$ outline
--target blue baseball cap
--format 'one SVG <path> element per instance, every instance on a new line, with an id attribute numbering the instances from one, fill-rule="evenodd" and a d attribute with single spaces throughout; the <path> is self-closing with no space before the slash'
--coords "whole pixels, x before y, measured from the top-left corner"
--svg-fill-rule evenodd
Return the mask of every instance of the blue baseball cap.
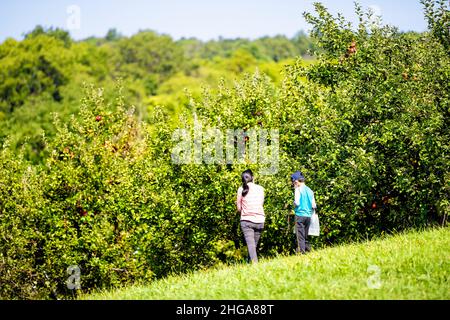
<path id="1" fill-rule="evenodd" d="M 291 179 L 292 181 L 299 180 L 299 181 L 301 180 L 305 180 L 305 178 L 301 171 L 297 171 L 291 175 Z"/>

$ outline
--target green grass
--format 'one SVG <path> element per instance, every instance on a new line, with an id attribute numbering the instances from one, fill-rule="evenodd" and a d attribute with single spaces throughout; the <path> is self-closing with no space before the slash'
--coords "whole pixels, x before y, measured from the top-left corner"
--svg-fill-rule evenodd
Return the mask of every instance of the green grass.
<path id="1" fill-rule="evenodd" d="M 450 299 L 449 271 L 450 227 L 417 232 L 410 232 L 363 243 L 350 244 L 318 250 L 303 256 L 281 257 L 269 260 L 261 260 L 257 265 L 236 265 L 178 276 L 173 276 L 144 285 L 137 285 L 108 292 L 108 291 L 82 296 L 82 299 L 172 299 L 177 300 L 204 299 L 231 300 L 254 299 L 383 299 Z"/>

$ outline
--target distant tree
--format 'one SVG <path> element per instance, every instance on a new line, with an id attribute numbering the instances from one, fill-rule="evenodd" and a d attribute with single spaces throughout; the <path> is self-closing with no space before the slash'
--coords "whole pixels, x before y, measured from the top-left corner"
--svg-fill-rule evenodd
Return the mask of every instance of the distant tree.
<path id="1" fill-rule="evenodd" d="M 45 28 L 40 25 L 37 25 L 33 30 L 29 32 L 24 35 L 25 39 L 27 39 L 35 37 L 41 35 L 46 35 L 60 40 L 63 41 L 66 47 L 70 47 L 71 43 L 73 42 L 69 32 L 63 29 L 50 27 L 51 28 Z"/>
<path id="2" fill-rule="evenodd" d="M 63 41 L 55 37 L 44 34 L 35 33 L 34 35 L 28 36 L 24 41 L 18 42 L 12 39 L 6 41 L 0 45 L 0 79 L 4 79 L 0 82 L 0 109 L 7 112 L 11 112 L 17 107 L 22 105 L 29 96 L 35 96 L 45 92 L 49 93 L 55 101 L 61 101 L 62 97 L 60 91 L 60 87 L 68 82 L 68 69 L 74 61 L 70 50 L 66 48 Z"/>
<path id="3" fill-rule="evenodd" d="M 105 37 L 105 40 L 111 42 L 116 41 L 124 37 L 118 32 L 116 28 L 111 28 L 113 29 L 109 29 Z"/>
<path id="4" fill-rule="evenodd" d="M 293 58 L 299 54 L 295 47 L 293 43 L 285 36 L 281 35 L 278 35 L 274 37 L 262 37 L 255 41 L 256 44 L 262 47 L 262 50 L 267 57 L 272 60 L 276 62 L 289 58 Z"/>
<path id="5" fill-rule="evenodd" d="M 144 82 L 149 94 L 153 94 L 158 84 L 167 79 L 176 72 L 182 68 L 184 61 L 183 49 L 175 43 L 170 36 L 164 35 L 160 35 L 152 31 L 142 31 L 130 38 L 124 38 L 117 41 L 118 56 L 116 58 L 115 65 L 118 69 L 119 75 L 136 79 L 140 79 Z"/>
<path id="6" fill-rule="evenodd" d="M 187 59 L 191 59 L 200 57 L 200 53 L 201 51 L 204 47 L 204 43 L 200 40 L 196 38 L 181 38 L 181 39 L 177 41 L 177 44 L 183 48 L 184 54 Z"/>
<path id="7" fill-rule="evenodd" d="M 229 59 L 225 60 L 225 64 L 227 69 L 237 74 L 241 73 L 250 66 L 256 64 L 256 61 L 254 57 L 246 50 L 242 49 L 239 49 L 232 53 L 234 54 Z"/>
<path id="8" fill-rule="evenodd" d="M 312 40 L 303 30 L 301 30 L 293 37 L 291 41 L 292 41 L 299 55 L 304 56 L 310 54 L 309 51 L 313 51 L 316 49 Z"/>

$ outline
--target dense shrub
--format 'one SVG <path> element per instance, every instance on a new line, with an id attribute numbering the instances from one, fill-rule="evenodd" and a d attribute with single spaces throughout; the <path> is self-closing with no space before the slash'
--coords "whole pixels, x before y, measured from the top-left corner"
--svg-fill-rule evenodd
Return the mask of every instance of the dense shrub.
<path id="1" fill-rule="evenodd" d="M 21 298 L 34 297 L 36 292 L 41 291 L 44 282 L 48 281 L 45 272 L 41 267 L 43 257 L 40 248 L 40 242 L 48 236 L 47 232 L 39 227 L 42 220 L 40 209 L 44 208 L 45 204 L 40 187 L 40 179 L 35 169 L 27 164 L 21 155 L 17 156 L 11 152 L 9 145 L 5 142 L 0 151 L 0 191 L 1 195 L 0 202 L 0 283 L 0 298 Z"/>
<path id="2" fill-rule="evenodd" d="M 261 240 L 261 254 L 267 256 L 293 252 L 292 218 L 289 214 L 292 196 L 288 175 L 298 168 L 305 173 L 308 185 L 315 191 L 322 225 L 322 236 L 313 240 L 317 246 L 376 236 L 384 232 L 444 223 L 449 211 L 449 95 L 450 57 L 440 34 L 433 31 L 422 34 L 402 33 L 391 27 L 375 25 L 358 6 L 360 22 L 356 29 L 340 18 L 334 18 L 321 4 L 316 4 L 317 16 L 306 14 L 321 51 L 316 64 L 306 65 L 300 60 L 287 67 L 281 87 L 275 86 L 267 76 L 258 72 L 244 77 L 233 86 L 219 85 L 216 91 L 205 90 L 200 98 L 187 96 L 184 102 L 187 111 L 173 124 L 164 108 L 154 107 L 146 122 L 141 122 L 119 88 L 113 96 L 92 86 L 87 88 L 77 115 L 66 121 L 55 117 L 55 137 L 43 140 L 45 149 L 42 165 L 31 165 L 21 153 L 17 156 L 5 142 L 0 152 L 0 297 L 5 298 L 48 298 L 76 296 L 77 291 L 67 288 L 67 280 L 74 279 L 70 267 L 79 267 L 82 291 L 154 279 L 170 274 L 225 263 L 243 261 L 246 253 L 234 201 L 242 170 L 249 167 L 257 173 L 257 180 L 266 190 L 266 227 Z M 211 143 L 218 134 L 208 133 L 213 127 L 223 134 L 229 129 L 242 131 L 233 140 L 234 146 L 245 145 L 247 152 L 243 161 L 196 161 L 196 151 L 180 155 L 190 155 L 192 162 L 175 162 L 174 151 L 184 137 L 193 150 L 200 145 L 203 154 L 215 154 Z M 251 135 L 251 129 L 276 129 L 278 133 L 269 137 L 269 146 L 279 148 L 278 159 L 272 159 L 273 171 L 267 172 L 268 163 L 256 163 L 249 158 L 249 152 L 256 137 Z M 201 132 L 206 138 L 200 143 L 195 137 Z"/>
<path id="3" fill-rule="evenodd" d="M 292 66 L 288 75 L 287 88 L 288 102 L 297 108 L 297 118 L 305 119 L 298 124 L 299 136 L 293 149 L 304 156 L 299 158 L 299 163 L 306 163 L 313 182 L 322 197 L 324 221 L 335 239 L 342 237 L 356 237 L 365 232 L 370 234 L 413 226 L 423 226 L 434 221 L 442 221 L 449 211 L 448 195 L 449 175 L 449 94 L 450 59 L 445 47 L 433 33 L 421 34 L 403 34 L 391 27 L 380 27 L 364 21 L 364 13 L 357 7 L 361 22 L 356 31 L 327 13 L 323 6 L 316 4 L 317 17 L 307 14 L 306 19 L 313 24 L 313 35 L 325 41 L 318 41 L 323 51 L 317 64 L 309 68 Z M 306 83 L 300 80 L 303 76 L 307 79 Z"/>
<path id="4" fill-rule="evenodd" d="M 23 160 L 15 160 L 4 148 L 3 155 L 2 178 L 6 180 L 3 185 L 2 195 L 6 195 L 2 202 L 2 233 L 9 238 L 2 238 L 1 249 L 6 262 L 2 267 L 5 272 L 4 281 L 15 283 L 17 287 L 2 285 L 2 295 L 24 298 L 54 296 L 71 293 L 66 287 L 67 267 L 77 265 L 81 270 L 83 287 L 88 288 L 116 285 L 137 277 L 144 278 L 151 275 L 151 269 L 146 266 L 139 257 L 134 235 L 141 228 L 136 222 L 135 209 L 149 197 L 143 193 L 142 184 L 135 181 L 145 179 L 136 163 L 137 158 L 144 157 L 141 145 L 145 140 L 145 136 L 140 136 L 140 130 L 133 116 L 121 107 L 123 102 L 117 101 L 115 108 L 109 108 L 103 98 L 103 91 L 91 89 L 82 103 L 78 117 L 73 117 L 71 123 L 63 124 L 56 119 L 57 135 L 47 146 L 50 154 L 37 176 L 30 166 L 25 175 L 19 170 L 27 167 Z M 30 274 L 22 275 L 15 269 L 20 267 Z M 33 285 L 34 290 L 16 289 Z M 15 233 L 5 231 L 14 226 Z M 29 256 L 30 265 L 24 264 Z"/>

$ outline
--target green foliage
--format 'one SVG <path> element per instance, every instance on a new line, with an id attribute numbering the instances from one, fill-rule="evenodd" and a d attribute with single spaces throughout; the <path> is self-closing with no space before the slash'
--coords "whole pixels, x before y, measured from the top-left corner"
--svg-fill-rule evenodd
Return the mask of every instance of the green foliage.
<path id="1" fill-rule="evenodd" d="M 73 42 L 70 36 L 69 32 L 59 28 L 55 28 L 51 27 L 46 29 L 40 25 L 38 25 L 30 32 L 25 34 L 25 38 L 28 39 L 42 35 L 46 35 L 62 41 L 68 49 Z"/>
<path id="2" fill-rule="evenodd" d="M 146 89 L 148 94 L 154 94 L 158 84 L 166 79 L 182 67 L 184 57 L 182 50 L 175 44 L 169 36 L 159 35 L 151 31 L 145 31 L 137 34 L 129 38 L 123 38 L 117 42 L 117 46 L 119 53 L 119 59 L 115 61 L 120 77 L 129 76 L 133 79 L 141 79 Z"/>
<path id="3" fill-rule="evenodd" d="M 357 5 L 360 23 L 354 28 L 340 16 L 334 17 L 321 4 L 316 4 L 316 15 L 304 14 L 318 43 L 308 48 L 319 48 L 318 60 L 312 64 L 300 58 L 294 62 L 289 59 L 297 49 L 286 37 L 263 38 L 253 41 L 242 39 L 201 42 L 190 38 L 176 43 L 169 37 L 146 30 L 128 39 L 112 31 L 101 41 L 64 42 L 60 31 L 36 29 L 22 41 L 8 40 L 0 45 L 0 104 L 3 116 L 0 180 L 0 273 L 3 283 L 0 293 L 2 298 L 43 298 L 76 296 L 66 285 L 67 267 L 80 266 L 82 291 L 118 286 L 139 280 L 143 281 L 224 263 L 243 262 L 246 252 L 235 206 L 235 198 L 242 170 L 251 167 L 257 174 L 256 179 L 266 190 L 266 225 L 261 241 L 260 254 L 267 257 L 294 250 L 293 220 L 288 211 L 293 197 L 288 174 L 299 169 L 305 173 L 308 184 L 315 192 L 322 224 L 322 236 L 313 240 L 315 247 L 367 238 L 405 228 L 444 224 L 449 212 L 449 93 L 450 60 L 446 43 L 435 29 L 423 34 L 399 33 L 395 28 L 378 25 Z M 203 123 L 202 134 L 213 127 L 224 133 L 228 130 L 277 129 L 279 133 L 278 169 L 271 175 L 261 175 L 267 164 L 251 162 L 248 156 L 243 162 L 226 162 L 178 164 L 173 161 L 172 152 L 178 143 L 173 139 L 174 129 L 183 129 L 193 138 L 195 123 Z M 210 141 L 203 139 L 202 152 L 211 151 Z M 305 45 L 304 36 L 300 34 L 294 40 Z M 81 90 L 83 82 L 98 84 Z M 117 87 L 113 84 L 118 77 L 123 78 Z M 280 68 L 290 62 L 281 75 Z"/>
<path id="4" fill-rule="evenodd" d="M 111 108 L 104 99 L 103 91 L 90 88 L 77 117 L 73 117 L 69 123 L 63 124 L 56 119 L 57 135 L 47 146 L 49 153 L 44 166 L 36 175 L 30 166 L 25 175 L 21 173 L 26 164 L 23 160 L 19 162 L 3 150 L 2 176 L 9 181 L 2 181 L 2 185 L 13 190 L 2 190 L 2 195 L 7 195 L 2 202 L 2 233 L 13 225 L 17 233 L 9 233 L 15 240 L 2 239 L 1 251 L 8 264 L 2 266 L 5 281 L 12 285 L 2 287 L 2 297 L 39 298 L 72 294 L 65 285 L 69 276 L 66 271 L 69 266 L 76 265 L 81 269 L 83 287 L 87 289 L 102 286 L 112 286 L 139 278 L 148 279 L 154 276 L 145 256 L 141 255 L 136 235 L 147 234 L 148 228 L 140 219 L 146 215 L 141 209 L 146 206 L 150 195 L 145 192 L 151 190 L 143 183 L 148 183 L 149 174 L 145 169 L 146 162 L 142 161 L 147 155 L 143 145 L 146 139 L 145 128 L 140 127 L 131 113 L 125 109 L 120 98 Z M 33 273 L 34 279 L 26 278 L 9 265 L 23 266 L 24 272 Z M 22 248 L 29 256 L 30 264 L 23 264 L 17 248 Z M 16 288 L 21 285 L 25 286 L 22 292 Z"/>
<path id="5" fill-rule="evenodd" d="M 66 70 L 70 70 L 72 63 L 72 54 L 65 46 L 64 42 L 56 38 L 45 35 L 38 35 L 19 42 L 9 39 L 0 45 L 0 79 L 2 79 L 0 87 L 0 110 L 4 113 L 11 112 L 17 107 L 22 105 L 29 96 L 38 95 L 46 92 L 50 93 L 55 101 L 61 101 L 60 87 L 67 83 Z"/>
<path id="6" fill-rule="evenodd" d="M 217 40 L 212 40 L 205 42 L 192 38 L 179 40 L 178 43 L 184 48 L 186 55 L 189 59 L 195 58 L 199 58 L 207 60 L 211 60 L 218 57 L 225 58 L 229 58 L 237 51 L 245 51 L 252 55 L 255 59 L 263 61 L 272 61 L 276 62 L 294 57 L 299 55 L 304 56 L 309 55 L 308 51 L 313 50 L 314 46 L 310 38 L 303 32 L 298 32 L 292 39 L 279 35 L 272 37 L 267 36 L 252 40 L 240 38 L 232 39 L 226 39 L 220 38 Z"/>
<path id="7" fill-rule="evenodd" d="M 21 154 L 13 155 L 6 141 L 2 146 L 0 152 L 0 191 L 1 195 L 0 202 L 0 275 L 1 279 L 0 298 L 22 298 L 33 297 L 35 292 L 42 290 L 43 284 L 47 281 L 45 271 L 39 267 L 42 258 L 40 244 L 47 236 L 46 232 L 38 227 L 42 221 L 41 208 L 45 207 L 40 186 L 40 179 L 36 169 L 28 165 Z"/>
<path id="8" fill-rule="evenodd" d="M 321 37 L 319 43 L 324 50 L 317 64 L 308 68 L 293 66 L 289 73 L 288 90 L 288 105 L 297 106 L 296 118 L 305 119 L 296 127 L 299 136 L 292 149 L 301 155 L 298 159 L 310 173 L 312 184 L 318 192 L 330 239 L 356 237 L 363 232 L 369 234 L 442 220 L 449 212 L 448 204 L 449 132 L 449 75 L 450 60 L 444 46 L 431 36 L 412 37 L 408 34 L 401 34 L 391 27 L 379 27 L 364 19 L 364 14 L 357 6 L 360 22 L 356 32 L 345 22 L 334 18 L 321 5 L 315 4 L 319 18 L 306 14 L 306 19 L 313 24 L 314 35 Z M 357 45 L 354 51 L 348 49 L 352 41 Z M 301 78 L 309 79 L 305 83 Z"/>
<path id="9" fill-rule="evenodd" d="M 264 37 L 256 40 L 255 43 L 256 46 L 260 46 L 264 49 L 261 50 L 263 56 L 269 57 L 272 61 L 276 62 L 297 56 L 306 53 L 305 47 L 300 49 L 296 48 L 296 44 L 301 45 L 303 44 L 300 38 L 302 38 L 301 34 L 298 34 L 296 38 L 296 42 L 291 41 L 284 36 L 279 35 L 274 37 Z M 303 38 L 307 39 L 306 36 Z"/>
<path id="10" fill-rule="evenodd" d="M 234 51 L 230 58 L 225 60 L 224 59 L 226 71 L 227 70 L 235 74 L 240 74 L 250 66 L 255 65 L 256 59 L 249 53 L 247 51 L 238 49 L 239 50 Z"/>
<path id="11" fill-rule="evenodd" d="M 137 158 L 146 156 L 141 151 L 145 138 L 133 117 L 123 107 L 123 102 L 119 99 L 113 107 L 108 107 L 101 90 L 90 89 L 90 94 L 83 102 L 78 119 L 73 118 L 69 124 L 57 125 L 58 131 L 57 135 L 50 145 L 51 154 L 46 163 L 47 177 L 44 190 L 45 196 L 52 203 L 44 210 L 56 218 L 49 228 L 54 231 L 46 244 L 47 253 L 50 257 L 47 262 L 56 264 L 47 267 L 55 272 L 52 277 L 60 280 L 56 282 L 60 286 L 54 289 L 63 292 L 64 266 L 75 264 L 81 268 L 83 275 L 83 285 L 89 288 L 101 283 L 108 286 L 135 278 L 138 269 L 142 268 L 142 263 L 134 253 L 137 249 L 132 235 L 136 228 L 134 213 L 136 203 L 131 199 L 146 200 L 139 195 L 141 185 L 134 180 L 137 176 L 135 170 L 141 170 L 135 164 Z M 151 274 L 151 270 L 141 270 L 140 276 Z"/>
<path id="12" fill-rule="evenodd" d="M 421 0 L 421 2 L 424 6 L 425 10 L 425 15 L 428 21 L 430 31 L 438 41 L 442 44 L 450 55 L 450 5 L 447 1 L 443 0 Z"/>
<path id="13" fill-rule="evenodd" d="M 108 31 L 105 37 L 105 40 L 110 42 L 119 40 L 120 39 L 123 37 L 117 30 L 117 29 L 114 28 L 109 30 Z"/>
<path id="14" fill-rule="evenodd" d="M 11 147 L 18 149 L 28 140 L 24 156 L 37 164 L 44 159 L 42 133 L 45 129 L 46 136 L 51 139 L 55 134 L 51 113 L 58 112 L 66 121 L 69 114 L 76 112 L 83 91 L 79 89 L 85 83 L 95 83 L 100 87 L 104 87 L 106 95 L 114 89 L 115 80 L 122 78 L 124 99 L 131 105 L 135 105 L 137 113 L 142 120 L 158 105 L 163 106 L 170 116 L 170 122 L 175 121 L 179 113 L 187 108 L 186 89 L 195 97 L 200 97 L 204 86 L 216 87 L 221 79 L 230 84 L 244 72 L 254 72 L 256 67 L 265 72 L 277 83 L 281 81 L 280 71 L 286 60 L 276 63 L 265 53 L 275 50 L 269 47 L 279 42 L 272 42 L 266 37 L 263 45 L 258 41 L 221 39 L 216 42 L 205 42 L 195 39 L 186 39 L 175 42 L 167 36 L 150 31 L 143 31 L 130 38 L 122 36 L 116 29 L 110 29 L 104 38 L 90 38 L 77 42 L 73 41 L 66 30 L 38 27 L 25 35 L 25 40 L 20 42 L 10 39 L 0 45 L 0 79 L 4 80 L 0 86 L 0 141 L 9 136 Z M 299 39 L 310 43 L 307 35 L 301 34 Z M 211 54 L 204 54 L 210 46 L 215 47 Z M 289 39 L 283 38 L 286 46 L 292 46 Z M 296 53 L 292 50 L 290 58 L 294 57 Z"/>

